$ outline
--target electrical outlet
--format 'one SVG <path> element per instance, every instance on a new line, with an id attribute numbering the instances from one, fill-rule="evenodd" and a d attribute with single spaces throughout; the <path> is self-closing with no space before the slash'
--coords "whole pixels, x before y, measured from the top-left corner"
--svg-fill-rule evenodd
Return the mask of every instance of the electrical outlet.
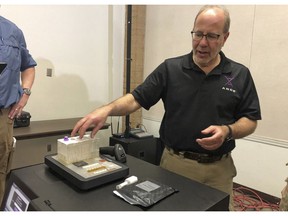
<path id="1" fill-rule="evenodd" d="M 51 77 L 52 77 L 52 69 L 51 68 L 47 68 L 46 75 L 46 76 Z"/>

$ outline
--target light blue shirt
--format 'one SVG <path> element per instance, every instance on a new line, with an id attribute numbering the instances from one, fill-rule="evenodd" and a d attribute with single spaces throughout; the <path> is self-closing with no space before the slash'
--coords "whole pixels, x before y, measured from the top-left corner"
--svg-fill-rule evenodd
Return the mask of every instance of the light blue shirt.
<path id="1" fill-rule="evenodd" d="M 20 73 L 28 68 L 33 67 L 37 65 L 35 61 L 29 53 L 27 49 L 25 39 L 22 31 L 15 24 L 1 16 L 0 17 L 0 62 L 4 62 L 8 64 L 7 65 L 0 75 L 0 108 L 7 108 L 18 101 L 23 93 L 20 83 Z"/>

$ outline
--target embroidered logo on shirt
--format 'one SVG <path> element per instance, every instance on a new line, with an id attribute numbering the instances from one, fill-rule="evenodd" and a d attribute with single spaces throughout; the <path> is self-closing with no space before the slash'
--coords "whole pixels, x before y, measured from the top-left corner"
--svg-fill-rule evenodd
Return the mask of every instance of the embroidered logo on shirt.
<path id="1" fill-rule="evenodd" d="M 222 90 L 223 90 L 229 91 L 235 93 L 236 91 L 237 90 L 233 89 L 233 85 L 232 82 L 235 77 L 233 77 L 223 76 L 226 78 L 226 82 L 222 88 Z"/>

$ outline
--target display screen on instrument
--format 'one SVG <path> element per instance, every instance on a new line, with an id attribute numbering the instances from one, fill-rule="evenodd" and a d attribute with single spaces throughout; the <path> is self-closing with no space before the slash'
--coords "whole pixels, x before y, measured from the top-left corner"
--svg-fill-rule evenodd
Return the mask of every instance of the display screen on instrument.
<path id="1" fill-rule="evenodd" d="M 30 201 L 30 200 L 20 188 L 14 183 L 13 183 L 10 189 L 8 197 L 6 202 L 4 211 L 27 211 Z"/>

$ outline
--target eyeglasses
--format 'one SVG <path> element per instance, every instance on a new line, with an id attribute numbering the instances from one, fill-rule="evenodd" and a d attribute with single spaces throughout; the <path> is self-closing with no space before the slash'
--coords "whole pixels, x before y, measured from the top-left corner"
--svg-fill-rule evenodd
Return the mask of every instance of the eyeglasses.
<path id="1" fill-rule="evenodd" d="M 192 37 L 195 41 L 199 41 L 203 39 L 202 38 L 205 36 L 207 41 L 211 42 L 215 42 L 219 39 L 220 35 L 215 33 L 211 33 L 203 34 L 203 32 L 195 32 L 191 31 Z"/>

